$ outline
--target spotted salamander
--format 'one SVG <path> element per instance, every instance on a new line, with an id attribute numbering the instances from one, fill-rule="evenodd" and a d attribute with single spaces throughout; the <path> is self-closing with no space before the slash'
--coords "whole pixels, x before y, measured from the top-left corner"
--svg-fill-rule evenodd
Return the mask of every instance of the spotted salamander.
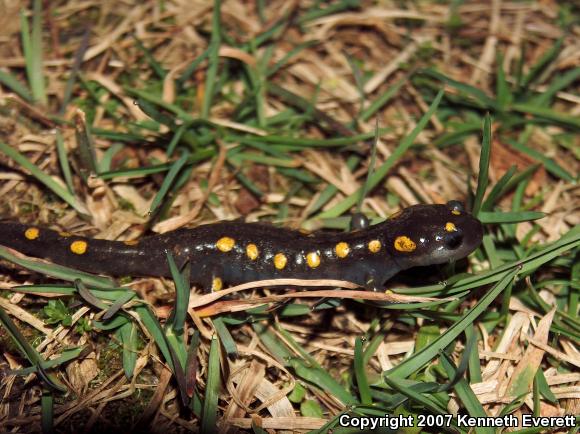
<path id="1" fill-rule="evenodd" d="M 256 223 L 223 222 L 146 237 L 138 241 L 112 241 L 93 239 L 16 223 L 0 222 L 0 244 L 17 250 L 29 256 L 45 258 L 57 263 L 85 271 L 115 275 L 170 276 L 166 252 L 171 252 L 179 266 L 191 262 L 191 282 L 207 290 L 221 290 L 224 285 L 275 278 L 320 279 L 336 279 L 349 281 L 369 289 L 382 288 L 385 282 L 395 274 L 411 267 L 445 263 L 465 257 L 481 244 L 483 231 L 481 222 L 465 211 L 460 202 L 452 201 L 445 204 L 411 206 L 389 217 L 385 222 L 371 226 L 361 223 L 362 229 L 344 233 L 308 233 Z"/>

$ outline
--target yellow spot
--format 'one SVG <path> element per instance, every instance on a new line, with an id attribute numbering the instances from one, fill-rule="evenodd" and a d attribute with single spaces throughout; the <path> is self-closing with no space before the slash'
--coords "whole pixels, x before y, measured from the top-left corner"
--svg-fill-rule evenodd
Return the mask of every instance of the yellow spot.
<path id="1" fill-rule="evenodd" d="M 279 253 L 274 256 L 274 264 L 276 268 L 280 270 L 284 269 L 287 263 L 287 258 L 283 253 Z"/>
<path id="2" fill-rule="evenodd" d="M 398 211 L 392 214 L 388 217 L 388 220 L 392 220 L 397 218 L 404 212 L 401 210 Z"/>
<path id="3" fill-rule="evenodd" d="M 368 244 L 368 248 L 370 252 L 375 253 L 379 252 L 382 246 L 380 241 L 378 240 L 371 240 Z"/>
<path id="4" fill-rule="evenodd" d="M 70 232 L 62 231 L 63 232 L 59 232 L 59 236 L 64 237 L 62 238 L 67 238 L 73 235 Z"/>
<path id="5" fill-rule="evenodd" d="M 217 241 L 216 246 L 220 251 L 224 252 L 228 252 L 232 250 L 235 244 L 235 240 L 229 237 L 222 237 Z"/>
<path id="6" fill-rule="evenodd" d="M 24 236 L 29 240 L 34 240 L 38 238 L 40 233 L 39 229 L 35 227 L 31 227 L 26 230 Z"/>
<path id="7" fill-rule="evenodd" d="M 138 240 L 127 240 L 123 242 L 125 243 L 124 244 L 128 246 L 134 246 L 140 243 L 139 242 Z"/>
<path id="8" fill-rule="evenodd" d="M 415 242 L 406 236 L 400 236 L 395 239 L 394 244 L 395 249 L 402 252 L 412 252 L 416 249 L 416 245 Z"/>
<path id="9" fill-rule="evenodd" d="M 249 259 L 250 258 L 251 260 L 255 260 L 258 258 L 259 252 L 258 248 L 255 244 L 251 243 L 247 245 L 246 249 L 246 253 Z"/>
<path id="10" fill-rule="evenodd" d="M 350 246 L 345 242 L 338 242 L 340 243 L 336 244 L 335 249 L 336 255 L 340 258 L 345 258 L 350 252 Z"/>
<path id="11" fill-rule="evenodd" d="M 212 281 L 212 285 L 211 290 L 214 291 L 219 291 L 223 289 L 223 283 L 222 279 L 218 277 L 214 277 Z"/>
<path id="12" fill-rule="evenodd" d="M 457 231 L 457 229 L 455 225 L 451 222 L 447 222 L 445 226 L 445 230 L 448 232 L 452 232 Z"/>
<path id="13" fill-rule="evenodd" d="M 462 213 L 459 210 L 455 209 L 454 209 L 450 212 L 454 215 L 459 215 Z"/>
<path id="14" fill-rule="evenodd" d="M 303 235 L 309 236 L 312 235 L 312 232 L 308 230 L 301 228 L 299 229 L 299 233 L 301 233 Z"/>
<path id="15" fill-rule="evenodd" d="M 70 246 L 70 250 L 74 253 L 80 255 L 84 254 L 87 250 L 88 246 L 87 242 L 82 240 L 78 240 L 73 242 Z"/>
<path id="16" fill-rule="evenodd" d="M 321 260 L 319 254 L 315 252 L 311 252 L 306 255 L 306 259 L 308 266 L 312 268 L 317 268 L 320 264 Z"/>

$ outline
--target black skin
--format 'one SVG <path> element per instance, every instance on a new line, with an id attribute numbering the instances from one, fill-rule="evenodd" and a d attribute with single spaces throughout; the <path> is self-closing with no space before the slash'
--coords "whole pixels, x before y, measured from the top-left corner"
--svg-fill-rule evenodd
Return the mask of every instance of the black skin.
<path id="1" fill-rule="evenodd" d="M 316 232 L 312 234 L 256 223 L 225 222 L 201 226 L 143 238 L 136 245 L 128 245 L 124 242 L 93 239 L 59 233 L 46 229 L 38 229 L 36 237 L 30 226 L 14 223 L 0 223 L 0 244 L 31 256 L 49 259 L 55 263 L 90 272 L 115 275 L 170 276 L 166 252 L 171 252 L 179 267 L 189 261 L 191 265 L 191 282 L 209 291 L 215 278 L 219 277 L 225 285 L 276 278 L 319 279 L 334 279 L 350 281 L 369 289 L 381 289 L 386 281 L 398 272 L 412 267 L 444 263 L 464 258 L 481 244 L 483 232 L 482 224 L 478 220 L 465 211 L 459 202 L 452 201 L 444 205 L 416 205 L 405 209 L 380 224 L 361 228 L 347 233 Z M 218 240 L 227 237 L 234 241 L 231 250 L 224 252 L 218 248 Z M 274 255 L 283 253 L 288 260 L 282 270 L 274 266 Z M 87 243 L 85 253 L 72 253 L 71 244 L 75 242 Z M 349 249 L 345 257 L 339 257 L 336 249 L 337 243 L 348 243 Z M 259 255 L 253 260 L 248 257 L 247 247 L 249 243 L 255 244 Z M 315 268 L 306 260 L 308 252 L 317 254 L 320 261 Z M 379 241 L 381 247 L 374 253 L 368 248 L 371 240 Z M 400 236 L 413 242 L 402 242 Z"/>

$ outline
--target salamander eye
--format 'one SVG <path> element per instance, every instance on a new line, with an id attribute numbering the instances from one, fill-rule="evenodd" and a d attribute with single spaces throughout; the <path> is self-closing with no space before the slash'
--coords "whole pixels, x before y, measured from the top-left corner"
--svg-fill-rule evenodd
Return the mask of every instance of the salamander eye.
<path id="1" fill-rule="evenodd" d="M 459 201 L 455 200 L 450 200 L 452 201 L 447 202 L 447 207 L 452 211 L 460 212 L 460 213 L 465 211 L 465 208 L 463 203 Z"/>
<path id="2" fill-rule="evenodd" d="M 452 250 L 457 249 L 462 243 L 463 239 L 463 235 L 461 231 L 453 231 L 455 232 L 450 232 L 446 234 L 445 233 L 444 240 L 446 247 Z"/>

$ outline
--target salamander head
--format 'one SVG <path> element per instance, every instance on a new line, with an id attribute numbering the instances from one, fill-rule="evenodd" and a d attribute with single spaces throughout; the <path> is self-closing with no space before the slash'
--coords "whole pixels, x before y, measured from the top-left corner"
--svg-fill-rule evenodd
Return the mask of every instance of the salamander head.
<path id="1" fill-rule="evenodd" d="M 444 205 L 417 205 L 409 207 L 389 218 L 388 222 L 387 247 L 390 253 L 403 270 L 411 267 L 445 263 L 463 258 L 476 249 L 482 241 L 483 229 L 481 222 L 465 211 L 463 205 L 457 201 L 451 201 Z"/>

